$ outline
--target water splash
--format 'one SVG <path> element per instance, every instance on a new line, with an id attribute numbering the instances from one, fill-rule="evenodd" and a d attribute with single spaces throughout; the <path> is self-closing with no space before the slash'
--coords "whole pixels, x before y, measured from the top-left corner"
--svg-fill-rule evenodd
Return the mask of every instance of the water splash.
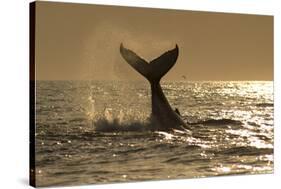
<path id="1" fill-rule="evenodd" d="M 96 111 L 95 108 L 95 101 L 92 97 L 91 95 L 88 99 L 90 103 L 90 111 L 87 113 L 91 120 L 94 119 Z"/>
<path id="2" fill-rule="evenodd" d="M 110 108 L 105 108 L 104 113 L 105 119 L 110 123 L 112 123 L 114 119 L 112 113 L 112 109 Z"/>

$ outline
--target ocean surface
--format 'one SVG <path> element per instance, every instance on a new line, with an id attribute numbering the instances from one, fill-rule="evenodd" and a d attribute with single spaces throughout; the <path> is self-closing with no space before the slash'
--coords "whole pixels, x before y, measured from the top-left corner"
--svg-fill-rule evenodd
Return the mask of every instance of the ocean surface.
<path id="1" fill-rule="evenodd" d="M 151 180 L 192 178 L 226 175 L 273 173 L 273 144 L 274 136 L 273 115 L 274 111 L 273 98 L 273 82 L 262 82 L 258 81 L 250 82 L 161 82 L 163 90 L 172 107 L 178 108 L 184 120 L 190 124 L 192 131 L 188 132 L 175 131 L 171 132 L 155 131 L 150 130 L 151 124 L 149 118 L 151 109 L 150 88 L 148 82 L 86 81 L 36 81 L 36 186 L 53 186 L 129 182 Z"/>

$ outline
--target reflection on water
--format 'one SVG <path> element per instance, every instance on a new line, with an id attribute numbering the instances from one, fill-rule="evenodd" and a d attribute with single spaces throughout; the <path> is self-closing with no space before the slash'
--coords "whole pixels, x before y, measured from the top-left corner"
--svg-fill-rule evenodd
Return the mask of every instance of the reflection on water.
<path id="1" fill-rule="evenodd" d="M 191 125 L 192 132 L 175 131 L 170 133 L 149 131 L 151 123 L 148 118 L 150 113 L 150 90 L 148 84 L 144 82 L 74 81 L 37 81 L 36 98 L 36 186 L 69 185 L 163 179 L 203 177 L 210 176 L 240 174 L 273 173 L 273 82 L 162 82 L 163 89 L 171 105 L 178 108 L 185 121 Z"/>

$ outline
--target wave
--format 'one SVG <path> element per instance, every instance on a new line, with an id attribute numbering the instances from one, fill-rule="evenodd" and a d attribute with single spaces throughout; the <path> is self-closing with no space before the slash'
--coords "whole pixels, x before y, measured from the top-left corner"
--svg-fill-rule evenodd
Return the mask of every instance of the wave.
<path id="1" fill-rule="evenodd" d="M 259 103 L 255 105 L 258 107 L 272 107 L 275 105 L 272 103 Z"/>
<path id="2" fill-rule="evenodd" d="M 146 117 L 138 115 L 134 116 L 125 114 L 121 109 L 119 113 L 120 114 L 113 116 L 112 110 L 108 108 L 106 108 L 103 115 L 96 115 L 92 113 L 88 114 L 93 118 L 92 122 L 96 131 L 99 132 L 124 132 L 133 131 L 137 132 L 150 131 L 157 131 L 159 127 L 158 122 L 150 116 Z M 233 125 L 238 126 L 244 124 L 240 121 L 231 119 L 208 119 L 204 120 L 199 120 L 196 122 L 185 122 L 189 125 L 199 125 L 216 126 Z M 79 120 L 72 120 L 75 121 L 81 121 Z M 185 131 L 182 132 L 185 133 Z"/>
<path id="3" fill-rule="evenodd" d="M 218 152 L 218 154 L 231 155 L 251 155 L 255 156 L 267 154 L 271 154 L 273 153 L 273 149 L 271 148 L 258 148 L 251 146 L 243 147 L 245 146 L 239 146 L 241 147 L 237 147 L 231 148 Z"/>
<path id="4" fill-rule="evenodd" d="M 100 132 L 139 132 L 152 131 L 156 131 L 155 128 L 155 124 L 158 124 L 151 120 L 151 118 L 147 118 L 146 120 L 131 120 L 121 121 L 118 117 L 113 119 L 108 119 L 105 117 L 93 121 L 93 125 L 95 129 L 95 131 Z M 241 121 L 229 119 L 208 119 L 206 120 L 200 120 L 196 122 L 187 122 L 188 125 L 198 125 L 213 126 L 217 126 L 232 125 L 239 126 L 243 124 Z M 183 133 L 187 133 L 184 130 Z M 174 131 L 177 132 L 177 130 Z"/>
<path id="5" fill-rule="evenodd" d="M 241 121 L 229 119 L 208 119 L 206 120 L 194 122 L 188 122 L 188 124 L 193 125 L 203 124 L 204 125 L 219 125 L 217 126 L 226 125 L 242 125 L 243 123 Z"/>

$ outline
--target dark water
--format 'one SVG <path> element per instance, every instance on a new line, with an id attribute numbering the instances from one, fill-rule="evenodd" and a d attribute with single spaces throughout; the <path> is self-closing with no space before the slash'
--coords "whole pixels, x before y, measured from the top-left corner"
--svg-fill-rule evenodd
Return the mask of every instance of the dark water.
<path id="1" fill-rule="evenodd" d="M 148 84 L 144 82 L 138 82 L 64 81 L 37 81 L 36 98 L 36 186 L 70 185 L 132 181 L 201 177 L 223 175 L 269 173 L 273 173 L 273 82 L 162 82 L 163 89 L 171 105 L 179 109 L 183 118 L 192 126 L 192 132 L 154 132 L 149 130 L 150 124 L 148 119 L 150 111 L 150 90 Z"/>

